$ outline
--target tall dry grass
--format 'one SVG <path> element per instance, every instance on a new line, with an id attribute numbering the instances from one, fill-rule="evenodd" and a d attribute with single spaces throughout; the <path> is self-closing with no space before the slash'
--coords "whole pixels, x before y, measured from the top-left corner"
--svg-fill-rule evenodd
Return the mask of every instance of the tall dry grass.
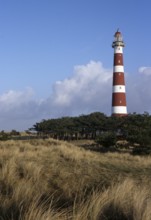
<path id="1" fill-rule="evenodd" d="M 0 219 L 17 220 L 65 220 L 69 219 L 74 220 L 104 220 L 108 219 L 121 220 L 151 220 L 151 157 L 135 157 L 129 154 L 109 153 L 103 154 L 85 150 L 68 143 L 49 139 L 47 140 L 9 141 L 0 142 Z"/>

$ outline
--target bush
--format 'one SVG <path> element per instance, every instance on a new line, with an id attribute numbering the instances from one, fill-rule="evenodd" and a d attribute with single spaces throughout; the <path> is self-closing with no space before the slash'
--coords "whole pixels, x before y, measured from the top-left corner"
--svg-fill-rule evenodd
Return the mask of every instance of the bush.
<path id="1" fill-rule="evenodd" d="M 10 134 L 6 133 L 2 130 L 0 133 L 0 141 L 4 141 L 9 139 L 9 135 Z"/>
<path id="2" fill-rule="evenodd" d="M 134 147 L 133 151 L 132 152 L 133 155 L 145 155 L 143 156 L 147 155 L 151 155 L 151 148 L 147 147 Z"/>
<path id="3" fill-rule="evenodd" d="M 116 138 L 117 140 L 115 133 L 113 132 L 106 132 L 104 133 L 103 133 L 97 137 L 97 139 L 95 141 L 96 143 L 102 145 L 104 147 L 108 148 L 115 145 L 116 143 Z"/>

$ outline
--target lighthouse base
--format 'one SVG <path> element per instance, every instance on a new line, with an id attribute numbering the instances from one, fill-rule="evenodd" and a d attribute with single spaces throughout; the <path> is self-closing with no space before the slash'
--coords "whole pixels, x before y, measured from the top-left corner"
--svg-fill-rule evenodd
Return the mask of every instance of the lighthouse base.
<path id="1" fill-rule="evenodd" d="M 117 114 L 113 113 L 112 116 L 115 117 L 123 117 L 129 115 L 127 114 L 121 114 L 119 113 L 120 114 L 115 113 Z"/>

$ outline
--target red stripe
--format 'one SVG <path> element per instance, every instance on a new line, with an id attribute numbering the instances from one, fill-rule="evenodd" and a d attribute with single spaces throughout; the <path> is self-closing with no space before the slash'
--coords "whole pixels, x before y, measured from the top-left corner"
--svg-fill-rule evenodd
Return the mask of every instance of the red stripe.
<path id="1" fill-rule="evenodd" d="M 112 106 L 126 106 L 126 94 L 124 93 L 112 93 Z"/>
<path id="2" fill-rule="evenodd" d="M 123 62 L 123 54 L 121 53 L 115 53 L 114 56 L 114 66 L 119 65 L 123 66 L 124 65 Z"/>
<path id="3" fill-rule="evenodd" d="M 116 85 L 125 85 L 124 74 L 125 73 L 120 73 L 117 72 L 113 73 L 113 86 Z"/>

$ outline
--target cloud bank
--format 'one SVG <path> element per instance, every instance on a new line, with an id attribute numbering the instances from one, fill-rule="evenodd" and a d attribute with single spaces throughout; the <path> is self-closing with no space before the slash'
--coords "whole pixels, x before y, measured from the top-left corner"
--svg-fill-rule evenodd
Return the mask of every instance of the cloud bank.
<path id="1" fill-rule="evenodd" d="M 86 65 L 76 66 L 74 69 L 74 73 L 71 78 L 66 79 L 62 81 L 57 81 L 54 85 L 53 89 L 53 93 L 51 97 L 51 102 L 54 109 L 58 110 L 61 114 L 66 115 L 71 114 L 73 115 L 83 113 L 88 113 L 94 111 L 110 112 L 111 94 L 111 86 L 107 86 L 111 84 L 112 73 L 111 69 L 105 69 L 101 62 L 96 62 L 92 61 Z"/>
<path id="2" fill-rule="evenodd" d="M 112 80 L 112 69 L 105 68 L 101 62 L 91 61 L 88 64 L 84 65 L 75 66 L 73 73 L 70 77 L 60 81 L 54 82 L 52 93 L 47 99 L 43 100 L 36 100 L 34 92 L 32 88 L 27 88 L 22 91 L 15 91 L 11 90 L 5 93 L 0 95 L 0 130 L 9 130 L 13 129 L 20 130 L 24 130 L 30 128 L 35 123 L 43 119 L 59 117 L 66 116 L 72 116 L 82 114 L 87 114 L 91 112 L 98 111 L 102 112 L 110 116 L 111 110 Z M 128 112 L 133 112 L 142 113 L 145 111 L 151 112 L 151 88 L 150 84 L 151 78 L 151 67 L 140 67 L 137 74 L 129 74 L 127 72 L 125 77 L 126 81 L 127 98 Z"/>

